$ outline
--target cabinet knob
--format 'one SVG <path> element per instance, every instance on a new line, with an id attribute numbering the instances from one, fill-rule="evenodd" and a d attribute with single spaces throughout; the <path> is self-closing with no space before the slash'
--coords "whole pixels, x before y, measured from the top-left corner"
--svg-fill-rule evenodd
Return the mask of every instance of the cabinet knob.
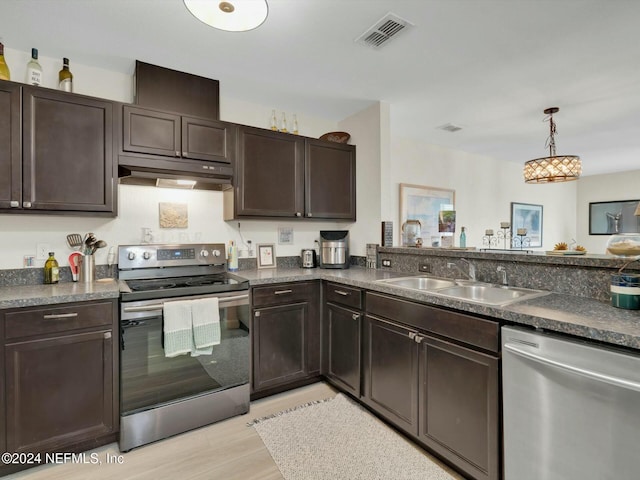
<path id="1" fill-rule="evenodd" d="M 260 315 L 260 311 L 256 311 L 255 313 L 254 311 L 254 316 L 257 317 L 261 316 Z"/>
<path id="2" fill-rule="evenodd" d="M 420 344 L 424 339 L 424 337 L 416 335 L 414 339 L 416 343 Z"/>
<path id="3" fill-rule="evenodd" d="M 15 200 L 12 200 L 10 203 L 10 207 L 13 208 L 18 208 L 20 206 L 20 202 Z"/>
<path id="4" fill-rule="evenodd" d="M 188 153 L 187 151 L 183 151 L 182 154 L 183 157 L 188 157 Z"/>
<path id="5" fill-rule="evenodd" d="M 32 203 L 30 202 L 23 202 L 23 208 L 30 208 L 32 207 Z"/>
<path id="6" fill-rule="evenodd" d="M 112 333 L 110 332 L 106 332 L 103 334 L 103 338 L 106 339 L 110 339 L 112 337 Z"/>
<path id="7" fill-rule="evenodd" d="M 302 216 L 301 212 L 296 212 L 295 215 L 296 217 L 300 217 Z"/>
<path id="8" fill-rule="evenodd" d="M 414 340 L 415 340 L 415 338 L 417 334 L 414 332 L 410 332 L 408 335 L 409 339 Z"/>
<path id="9" fill-rule="evenodd" d="M 180 153 L 179 151 L 175 151 L 175 155 L 176 157 L 180 157 Z"/>
<path id="10" fill-rule="evenodd" d="M 355 313 L 353 314 L 352 315 L 352 319 L 354 320 L 358 320 L 360 316 L 359 314 Z"/>
<path id="11" fill-rule="evenodd" d="M 312 213 L 308 213 L 307 215 L 308 217 L 312 217 Z"/>

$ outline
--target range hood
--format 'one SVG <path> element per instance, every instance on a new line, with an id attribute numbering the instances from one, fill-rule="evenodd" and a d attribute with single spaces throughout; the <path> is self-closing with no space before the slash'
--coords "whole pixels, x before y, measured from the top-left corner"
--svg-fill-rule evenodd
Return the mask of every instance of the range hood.
<path id="1" fill-rule="evenodd" d="M 118 165 L 118 175 L 120 184 L 127 184 L 151 186 L 157 186 L 159 179 L 175 181 L 182 180 L 194 181 L 193 189 L 214 190 L 225 190 L 232 187 L 233 168 L 228 164 L 194 160 L 157 158 L 140 157 L 127 155 L 120 155 Z"/>

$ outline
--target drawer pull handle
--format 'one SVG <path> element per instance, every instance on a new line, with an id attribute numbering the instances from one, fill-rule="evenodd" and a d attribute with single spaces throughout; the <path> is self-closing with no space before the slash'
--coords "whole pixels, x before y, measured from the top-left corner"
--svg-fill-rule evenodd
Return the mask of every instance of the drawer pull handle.
<path id="1" fill-rule="evenodd" d="M 350 295 L 350 293 L 348 292 L 343 291 L 339 290 L 334 290 L 335 293 L 339 295 L 346 296 Z"/>
<path id="2" fill-rule="evenodd" d="M 290 289 L 286 289 L 288 290 L 279 290 L 274 292 L 274 295 L 278 295 L 292 293 L 292 290 Z"/>
<path id="3" fill-rule="evenodd" d="M 360 316 L 359 314 L 355 313 L 353 314 L 352 315 L 352 319 L 354 320 L 358 320 Z"/>
<path id="4" fill-rule="evenodd" d="M 416 335 L 414 339 L 416 343 L 421 344 L 421 343 L 424 339 L 424 337 L 417 335 Z"/>
<path id="5" fill-rule="evenodd" d="M 415 338 L 417 334 L 414 332 L 410 332 L 408 335 L 409 339 L 414 340 L 415 340 Z"/>
<path id="6" fill-rule="evenodd" d="M 112 333 L 110 332 L 106 332 L 103 334 L 103 338 L 107 340 L 112 338 Z"/>
<path id="7" fill-rule="evenodd" d="M 44 319 L 60 319 L 77 317 L 79 313 L 65 313 L 63 314 L 52 314 L 44 315 Z"/>

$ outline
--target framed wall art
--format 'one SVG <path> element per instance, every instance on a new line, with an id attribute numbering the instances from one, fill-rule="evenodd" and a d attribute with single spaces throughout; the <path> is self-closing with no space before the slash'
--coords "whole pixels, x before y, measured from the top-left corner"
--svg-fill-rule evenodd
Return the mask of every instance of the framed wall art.
<path id="1" fill-rule="evenodd" d="M 275 248 L 274 244 L 257 244 L 257 268 L 260 269 L 272 268 L 276 268 L 276 263 Z"/>
<path id="2" fill-rule="evenodd" d="M 618 233 L 640 233 L 640 216 L 635 216 L 635 212 L 640 203 L 640 200 L 629 200 L 623 201 L 593 202 L 589 203 L 589 235 L 610 235 Z"/>
<path id="3" fill-rule="evenodd" d="M 438 238 L 438 243 L 441 235 L 439 229 L 440 211 L 455 211 L 455 190 L 411 184 L 400 184 L 400 219 L 399 232 L 401 241 L 401 245 L 408 245 L 406 236 L 403 236 L 403 227 L 408 220 L 418 220 L 420 223 L 420 235 L 425 245 L 431 245 L 431 237 Z"/>
<path id="4" fill-rule="evenodd" d="M 530 238 L 529 248 L 542 247 L 543 221 L 543 206 L 541 205 L 511 202 L 511 231 L 516 233 L 518 229 L 525 228 L 527 232 L 526 237 Z"/>

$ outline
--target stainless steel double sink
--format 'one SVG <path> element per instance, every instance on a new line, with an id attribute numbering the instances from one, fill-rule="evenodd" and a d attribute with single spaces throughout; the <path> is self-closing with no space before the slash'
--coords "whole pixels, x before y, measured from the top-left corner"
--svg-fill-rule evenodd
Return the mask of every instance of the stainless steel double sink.
<path id="1" fill-rule="evenodd" d="M 431 294 L 492 306 L 500 306 L 549 294 L 548 291 L 498 285 L 462 279 L 450 279 L 431 276 L 410 276 L 376 280 L 378 282 L 412 290 L 424 291 Z"/>

